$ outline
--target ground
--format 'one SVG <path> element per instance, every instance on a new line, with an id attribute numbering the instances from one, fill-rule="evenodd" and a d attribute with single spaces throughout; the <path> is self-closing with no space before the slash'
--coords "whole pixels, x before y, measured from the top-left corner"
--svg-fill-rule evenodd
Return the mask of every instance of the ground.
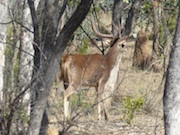
<path id="1" fill-rule="evenodd" d="M 163 110 L 162 101 L 164 84 L 164 80 L 163 76 L 164 74 L 163 69 L 159 72 L 156 73 L 152 71 L 143 71 L 132 67 L 132 60 L 134 48 L 134 42 L 130 42 L 127 46 L 127 51 L 124 56 L 122 60 L 122 64 L 120 68 L 119 80 L 120 84 L 118 88 L 114 93 L 112 106 L 110 110 L 110 116 L 109 121 L 97 121 L 97 107 L 96 105 L 92 107 L 94 104 L 95 99 L 94 90 L 86 91 L 73 99 L 73 105 L 76 106 L 72 109 L 74 120 L 70 124 L 64 123 L 63 112 L 63 104 L 62 89 L 60 86 L 60 90 L 52 89 L 51 95 L 49 99 L 49 109 L 50 107 L 49 116 L 50 123 L 49 126 L 49 135 L 56 135 L 64 129 L 68 129 L 64 134 L 75 135 L 136 135 L 164 135 L 163 116 Z M 131 97 L 132 99 L 143 98 L 143 106 L 140 111 L 136 111 L 135 115 L 130 124 L 127 124 L 127 122 L 124 118 L 124 109 L 122 103 L 125 97 Z"/>

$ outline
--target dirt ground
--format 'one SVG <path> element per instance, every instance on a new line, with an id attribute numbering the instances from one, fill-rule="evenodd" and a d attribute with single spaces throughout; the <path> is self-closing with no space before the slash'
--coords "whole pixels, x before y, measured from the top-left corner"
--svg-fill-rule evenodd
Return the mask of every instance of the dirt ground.
<path id="1" fill-rule="evenodd" d="M 69 124 L 65 124 L 63 116 L 63 100 L 61 92 L 62 88 L 57 91 L 53 88 L 49 101 L 49 107 L 50 109 L 49 114 L 50 118 L 49 131 L 49 135 L 56 135 L 62 131 L 68 129 L 64 134 L 71 135 L 164 135 L 163 116 L 162 101 L 164 80 L 163 79 L 163 69 L 161 72 L 155 73 L 151 71 L 142 71 L 132 67 L 132 60 L 134 48 L 134 42 L 130 42 L 126 53 L 122 60 L 122 64 L 120 69 L 120 73 L 119 80 L 121 80 L 121 83 L 118 88 L 114 95 L 112 109 L 111 107 L 109 121 L 97 121 L 97 109 L 96 105 L 91 111 L 86 111 L 81 115 L 83 109 L 79 109 L 75 108 L 74 110 L 74 116 L 78 116 Z M 142 110 L 136 113 L 134 118 L 131 123 L 132 124 L 128 124 L 123 118 L 123 108 L 122 104 L 124 97 L 128 96 L 133 97 L 144 97 L 144 102 Z M 95 96 L 86 94 L 84 94 L 88 97 L 85 97 L 86 102 L 93 102 L 91 98 L 95 99 Z M 89 105 L 90 104 L 84 104 Z"/>

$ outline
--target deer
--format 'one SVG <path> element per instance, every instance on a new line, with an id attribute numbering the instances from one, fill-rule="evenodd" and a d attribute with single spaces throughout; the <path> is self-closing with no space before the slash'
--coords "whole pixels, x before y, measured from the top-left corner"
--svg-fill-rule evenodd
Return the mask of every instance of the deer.
<path id="1" fill-rule="evenodd" d="M 103 117 L 106 120 L 108 120 L 108 111 L 105 106 L 104 108 L 103 101 L 103 93 L 105 85 L 108 80 L 110 76 L 111 71 L 116 63 L 117 57 L 125 52 L 125 45 L 127 40 L 127 36 L 125 37 L 121 37 L 120 31 L 116 37 L 112 34 L 104 34 L 100 32 L 96 28 L 95 24 L 93 22 L 92 27 L 93 31 L 99 36 L 103 38 L 106 38 L 111 39 L 110 48 L 106 54 L 105 55 L 99 54 L 65 54 L 61 59 L 60 68 L 61 72 L 60 79 L 61 80 L 63 81 L 65 90 L 64 91 L 64 115 L 65 121 L 69 120 L 71 116 L 70 117 L 69 106 L 69 97 L 73 94 L 77 94 L 81 86 L 90 87 L 95 87 L 97 93 L 98 115 L 98 120 L 102 120 Z"/>

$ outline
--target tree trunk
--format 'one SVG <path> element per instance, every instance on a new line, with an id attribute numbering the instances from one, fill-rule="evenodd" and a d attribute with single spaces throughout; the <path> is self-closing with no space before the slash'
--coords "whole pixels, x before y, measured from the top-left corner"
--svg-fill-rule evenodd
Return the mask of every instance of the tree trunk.
<path id="1" fill-rule="evenodd" d="M 3 68 L 5 64 L 5 55 L 4 57 L 5 49 L 6 45 L 2 43 L 5 43 L 6 39 L 6 25 L 1 24 L 0 27 L 1 34 L 0 35 L 1 39 L 0 37 L 1 41 L 0 46 L 0 59 L 1 57 L 0 62 L 0 101 L 4 100 L 3 99 L 3 81 L 4 83 L 3 78 L 3 70 L 4 70 Z M 7 12 L 8 9 L 7 8 L 8 3 L 7 0 L 2 0 L 0 4 L 0 10 L 1 14 L 0 19 L 1 23 L 3 23 L 7 22 L 8 15 Z"/>
<path id="2" fill-rule="evenodd" d="M 164 59 L 165 57 L 164 62 L 164 71 L 166 72 L 169 60 L 169 55 L 171 51 L 172 43 L 172 37 L 170 32 L 170 28 L 169 30 L 168 25 L 166 19 L 164 8 L 163 9 L 164 5 L 162 3 L 161 6 L 161 10 L 160 8 L 161 12 L 161 17 L 162 27 L 163 25 L 166 40 L 166 44 L 164 44 Z"/>
<path id="3" fill-rule="evenodd" d="M 141 2 L 140 0 L 133 0 L 132 3 L 131 9 L 130 9 L 128 13 L 128 17 L 125 24 L 123 32 L 122 36 L 123 35 L 129 35 L 131 33 L 133 24 L 135 22 L 137 13 L 140 8 Z"/>
<path id="4" fill-rule="evenodd" d="M 167 76 L 165 86 L 163 101 L 164 107 L 164 117 L 165 131 L 165 135 L 179 135 L 180 131 L 180 90 L 180 49 L 180 5 L 179 8 L 179 13 L 177 21 L 176 30 L 173 42 L 173 47 L 171 51 L 169 64 L 167 72 Z"/>
<path id="5" fill-rule="evenodd" d="M 114 23 L 117 27 L 122 26 L 121 22 L 122 23 L 123 7 L 123 1 L 121 0 L 114 0 L 114 3 L 112 17 L 112 23 Z M 118 33 L 118 32 L 114 25 L 112 25 L 112 29 L 113 35 L 117 35 Z"/>
<path id="6" fill-rule="evenodd" d="M 56 1 L 50 0 L 48 0 L 46 4 L 45 5 L 44 9 L 46 9 L 44 14 L 45 18 L 43 24 L 42 34 L 43 38 L 42 39 L 43 47 L 40 41 L 39 43 L 39 28 L 37 22 L 36 14 L 33 7 L 33 1 L 29 0 L 29 5 L 31 9 L 31 13 L 33 22 L 34 30 L 34 40 L 36 44 L 34 45 L 35 51 L 35 57 L 33 78 L 37 76 L 36 82 L 33 84 L 32 89 L 32 93 L 31 114 L 29 127 L 28 132 L 29 135 L 39 135 L 41 123 L 46 105 L 48 100 L 49 92 L 52 86 L 55 79 L 55 75 L 56 75 L 59 69 L 59 60 L 67 44 L 73 33 L 78 27 L 84 19 L 88 12 L 92 3 L 92 0 L 85 0 L 87 1 L 82 0 L 77 9 L 69 20 L 59 34 L 56 41 L 56 36 L 58 25 L 58 16 L 57 11 L 55 6 L 57 6 Z M 44 126 L 47 127 L 47 124 Z M 40 48 L 41 50 L 38 49 Z M 44 122 L 43 125 L 45 124 Z"/>
<path id="7" fill-rule="evenodd" d="M 159 34 L 158 35 L 159 31 L 159 18 L 158 13 L 159 15 L 159 9 L 158 11 L 159 4 L 158 0 L 152 0 L 153 12 L 153 38 L 152 53 L 152 63 L 155 63 L 157 59 L 157 57 L 159 54 L 159 49 L 158 45 L 159 47 L 158 43 L 159 44 L 158 42 Z M 153 65 L 152 66 L 154 70 L 154 71 L 158 70 L 155 64 Z"/>
<path id="8" fill-rule="evenodd" d="M 159 5 L 158 0 L 152 0 L 153 12 L 153 57 L 155 60 L 158 54 L 158 38 L 159 34 L 158 36 L 159 28 L 159 20 L 158 22 L 159 18 L 158 13 L 159 15 L 158 10 Z"/>

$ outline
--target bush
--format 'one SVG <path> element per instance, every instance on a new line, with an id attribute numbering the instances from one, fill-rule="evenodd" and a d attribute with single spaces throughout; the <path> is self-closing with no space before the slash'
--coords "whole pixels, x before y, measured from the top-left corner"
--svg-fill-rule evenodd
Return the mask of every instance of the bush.
<path id="1" fill-rule="evenodd" d="M 123 116 L 123 117 L 128 124 L 131 124 L 131 122 L 135 116 L 135 112 L 139 111 L 142 107 L 144 103 L 144 98 L 140 97 L 135 98 L 129 97 L 125 97 L 122 103 L 123 107 L 124 107 Z"/>

